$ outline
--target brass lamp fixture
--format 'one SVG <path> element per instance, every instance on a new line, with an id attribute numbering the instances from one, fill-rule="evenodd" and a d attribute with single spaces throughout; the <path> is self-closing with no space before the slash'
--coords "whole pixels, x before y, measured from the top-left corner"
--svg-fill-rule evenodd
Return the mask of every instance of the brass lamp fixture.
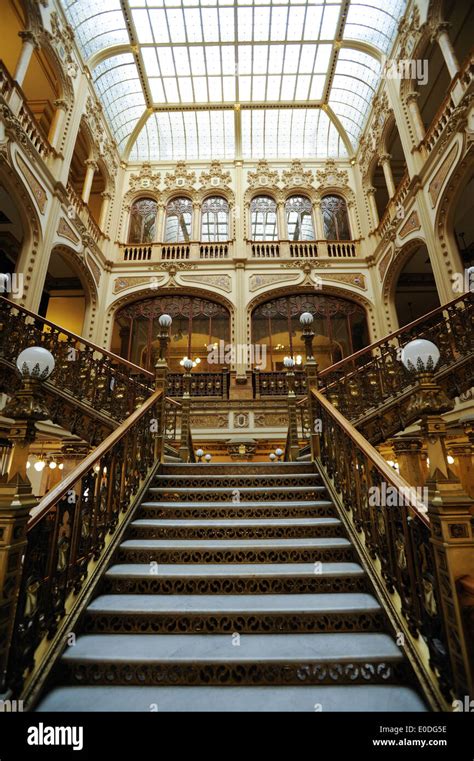
<path id="1" fill-rule="evenodd" d="M 159 354 L 158 363 L 166 363 L 167 355 L 167 350 L 170 339 L 170 328 L 172 324 L 172 317 L 167 314 L 161 314 L 158 321 L 160 326 L 159 341 Z"/>

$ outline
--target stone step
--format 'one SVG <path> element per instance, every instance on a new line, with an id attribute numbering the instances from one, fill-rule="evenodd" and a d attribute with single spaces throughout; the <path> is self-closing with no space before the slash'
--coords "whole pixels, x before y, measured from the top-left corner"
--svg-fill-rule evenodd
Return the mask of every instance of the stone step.
<path id="1" fill-rule="evenodd" d="M 407 667 L 402 653 L 390 636 L 378 633 L 258 634 L 229 634 L 162 634 L 90 635 L 80 636 L 72 647 L 66 648 L 63 655 L 59 678 L 64 681 L 86 684 L 131 684 L 192 685 L 197 683 L 214 684 L 299 684 L 303 681 L 307 684 L 345 684 L 388 683 L 404 679 L 407 675 Z"/>
<path id="2" fill-rule="evenodd" d="M 278 633 L 347 631 L 356 632 L 382 631 L 386 626 L 385 618 L 379 604 L 373 595 L 365 593 L 348 593 L 328 594 L 301 595 L 157 595 L 143 594 L 129 595 L 123 594 L 101 595 L 91 602 L 87 609 L 83 624 L 85 633 L 161 633 L 165 634 L 222 633 Z"/>
<path id="3" fill-rule="evenodd" d="M 185 519 L 206 519 L 210 517 L 217 519 L 264 518 L 277 519 L 331 517 L 336 515 L 336 508 L 330 500 L 319 500 L 298 502 L 292 501 L 268 502 L 242 502 L 235 504 L 231 502 L 208 502 L 204 503 L 196 502 L 164 502 L 156 501 L 143 501 L 140 508 L 140 515 L 152 518 Z"/>
<path id="4" fill-rule="evenodd" d="M 426 712 L 427 708 L 417 692 L 408 687 L 391 685 L 309 686 L 302 684 L 296 687 L 276 686 L 217 686 L 166 687 L 156 686 L 79 686 L 57 687 L 44 697 L 36 709 L 37 712 L 161 712 L 247 712 L 252 713 L 285 712 L 349 712 L 372 713 Z"/>
<path id="5" fill-rule="evenodd" d="M 274 474 L 280 473 L 289 474 L 301 474 L 308 473 L 312 474 L 316 472 L 314 465 L 309 463 L 281 462 L 270 463 L 266 462 L 230 462 L 225 463 L 185 463 L 173 465 L 163 465 L 160 471 L 163 475 L 173 475 L 177 474 L 191 477 L 196 474 L 215 475 L 228 475 L 233 476 L 237 475 Z"/>
<path id="6" fill-rule="evenodd" d="M 200 473 L 193 475 L 176 474 L 171 476 L 157 473 L 154 479 L 155 486 L 173 487 L 182 484 L 189 484 L 193 486 L 199 486 L 201 485 L 218 487 L 224 485 L 228 487 L 245 486 L 276 486 L 285 485 L 295 487 L 316 482 L 321 482 L 321 475 L 317 472 L 294 474 L 277 473 L 242 475 L 219 474 L 209 475 Z"/>
<path id="7" fill-rule="evenodd" d="M 340 537 L 328 538 L 259 539 L 214 540 L 210 539 L 192 540 L 166 539 L 126 539 L 120 546 L 115 560 L 119 562 L 198 563 L 256 563 L 267 562 L 314 563 L 319 561 L 336 562 L 350 562 L 355 559 L 353 546 L 347 539 Z"/>
<path id="8" fill-rule="evenodd" d="M 269 519 L 188 520 L 184 519 L 176 520 L 139 518 L 131 523 L 127 536 L 131 538 L 163 538 L 198 539 L 202 538 L 213 539 L 251 539 L 309 537 L 338 537 L 344 535 L 344 529 L 340 519 L 328 517 L 329 518 Z"/>
<path id="9" fill-rule="evenodd" d="M 285 564 L 263 564 L 210 564 L 204 565 L 182 564 L 150 566 L 146 564 L 114 564 L 106 573 L 101 586 L 101 593 L 142 594 L 225 594 L 311 594 L 323 592 L 368 592 L 368 581 L 365 573 L 358 563 L 323 563 L 318 566 L 309 563 Z"/>
<path id="10" fill-rule="evenodd" d="M 310 486 L 292 486 L 264 487 L 244 487 L 240 488 L 234 487 L 152 487 L 148 489 L 147 495 L 157 498 L 162 498 L 166 501 L 199 502 L 207 501 L 220 502 L 264 501 L 285 501 L 288 496 L 295 498 L 299 501 L 314 500 L 327 494 L 326 487 L 322 485 L 314 485 Z"/>

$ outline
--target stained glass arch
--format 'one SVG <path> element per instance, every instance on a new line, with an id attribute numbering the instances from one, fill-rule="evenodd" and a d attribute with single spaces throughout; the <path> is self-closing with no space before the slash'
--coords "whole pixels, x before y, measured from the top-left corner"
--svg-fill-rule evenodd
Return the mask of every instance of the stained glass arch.
<path id="1" fill-rule="evenodd" d="M 129 244 L 150 244 L 156 241 L 157 202 L 154 199 L 146 197 L 142 197 L 135 200 L 132 204 L 130 214 L 130 218 L 128 240 Z"/>
<path id="2" fill-rule="evenodd" d="M 320 204 L 323 226 L 324 236 L 326 240 L 335 241 L 345 241 L 352 240 L 347 203 L 344 197 L 336 194 L 328 194 L 323 197 Z"/>

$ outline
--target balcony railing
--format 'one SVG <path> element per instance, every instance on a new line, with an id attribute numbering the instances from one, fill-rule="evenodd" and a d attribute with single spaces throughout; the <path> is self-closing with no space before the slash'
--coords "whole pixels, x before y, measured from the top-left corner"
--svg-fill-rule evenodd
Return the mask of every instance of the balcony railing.
<path id="1" fill-rule="evenodd" d="M 97 245 L 105 236 L 92 216 L 89 208 L 80 197 L 79 195 L 72 185 L 68 181 L 67 186 L 67 192 L 70 205 L 74 210 L 79 218 L 86 228 L 87 231 Z"/>
<path id="2" fill-rule="evenodd" d="M 207 260 L 226 259 L 232 257 L 233 253 L 233 244 L 229 241 L 224 242 L 210 243 L 203 242 L 167 243 L 156 242 L 149 244 L 120 244 L 121 259 L 125 261 L 146 261 L 173 260 L 177 261 L 184 260 Z"/>
<path id="3" fill-rule="evenodd" d="M 287 375 L 286 371 L 280 372 L 262 372 L 258 370 L 253 370 L 253 383 L 254 397 L 257 399 L 266 396 L 284 396 L 288 395 Z M 306 392 L 306 377 L 304 371 L 295 371 L 295 394 L 302 397 Z"/>
<path id="4" fill-rule="evenodd" d="M 290 258 L 354 258 L 360 255 L 360 240 L 348 241 L 288 241 L 283 240 L 274 242 L 265 242 L 248 241 L 248 254 L 250 258 L 279 258 L 283 259 Z"/>
<path id="5" fill-rule="evenodd" d="M 215 373 L 207 372 L 197 373 L 193 372 L 191 376 L 190 387 L 190 392 L 191 398 L 196 397 L 209 397 L 227 399 L 229 395 L 229 372 L 226 368 L 221 371 Z M 169 373 L 167 380 L 167 394 L 171 397 L 182 397 L 184 392 L 184 378 L 182 373 Z"/>

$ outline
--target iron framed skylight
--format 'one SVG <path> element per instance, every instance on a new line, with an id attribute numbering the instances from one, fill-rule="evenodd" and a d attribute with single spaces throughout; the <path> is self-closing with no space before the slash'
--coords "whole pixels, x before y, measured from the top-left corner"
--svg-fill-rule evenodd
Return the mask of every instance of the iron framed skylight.
<path id="1" fill-rule="evenodd" d="M 381 59 L 390 52 L 407 0 L 273 0 L 100 0 L 62 0 L 68 21 L 74 28 L 81 51 L 93 74 L 93 78 L 124 160 L 187 159 L 212 157 L 275 158 L 285 155 L 302 158 L 343 157 L 355 152 L 381 76 Z M 233 116 L 236 103 L 241 107 L 241 119 Z M 167 145 L 171 128 L 174 145 Z M 209 134 L 209 120 L 214 128 Z"/>

